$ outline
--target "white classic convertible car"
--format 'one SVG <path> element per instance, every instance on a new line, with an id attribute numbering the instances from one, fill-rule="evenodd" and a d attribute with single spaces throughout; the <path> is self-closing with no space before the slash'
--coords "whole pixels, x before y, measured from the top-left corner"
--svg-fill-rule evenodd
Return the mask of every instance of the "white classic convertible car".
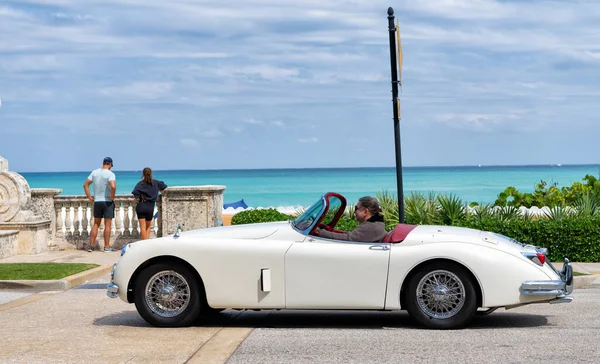
<path id="1" fill-rule="evenodd" d="M 465 325 L 477 314 L 487 314 L 502 306 L 507 309 L 533 303 L 553 303 L 570 302 L 573 288 L 573 272 L 567 258 L 560 272 L 547 260 L 545 249 L 523 244 L 499 234 L 466 228 L 400 224 L 380 242 L 355 242 L 326 239 L 313 234 L 318 226 L 333 231 L 346 207 L 345 197 L 335 193 L 327 193 L 297 218 L 291 221 L 219 227 L 187 231 L 160 238 L 127 244 L 122 248 L 120 261 L 114 265 L 107 295 L 135 305 L 140 315 L 154 326 L 186 326 L 206 315 L 226 309 L 358 310 L 407 310 L 411 317 L 426 327 L 440 329 L 457 328 Z"/>

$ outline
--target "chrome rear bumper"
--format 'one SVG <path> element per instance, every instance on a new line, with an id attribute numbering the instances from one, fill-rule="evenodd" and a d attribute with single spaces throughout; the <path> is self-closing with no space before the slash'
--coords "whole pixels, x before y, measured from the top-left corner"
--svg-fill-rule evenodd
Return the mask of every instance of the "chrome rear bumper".
<path id="1" fill-rule="evenodd" d="M 118 297 L 119 287 L 113 282 L 115 270 L 117 266 L 116 262 L 113 266 L 111 273 L 111 279 L 107 286 L 107 296 L 111 298 L 115 298 Z"/>
<path id="2" fill-rule="evenodd" d="M 561 279 L 559 280 L 537 281 L 524 281 L 521 286 L 521 292 L 523 295 L 536 296 L 558 296 L 555 300 L 549 301 L 552 303 L 560 303 L 572 301 L 572 297 L 566 297 L 573 292 L 573 269 L 568 260 L 569 259 L 565 259 L 563 267 L 561 271 L 556 270 L 553 265 L 549 262 L 548 263 Z"/>

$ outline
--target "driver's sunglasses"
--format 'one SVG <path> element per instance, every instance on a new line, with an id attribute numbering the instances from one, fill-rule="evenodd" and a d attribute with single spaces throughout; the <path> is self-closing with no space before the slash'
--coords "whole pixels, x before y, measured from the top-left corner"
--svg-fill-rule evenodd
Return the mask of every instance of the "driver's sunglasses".
<path id="1" fill-rule="evenodd" d="M 357 206 L 359 205 L 355 205 L 354 210 L 355 211 L 360 210 L 358 209 L 362 209 L 364 208 Z"/>

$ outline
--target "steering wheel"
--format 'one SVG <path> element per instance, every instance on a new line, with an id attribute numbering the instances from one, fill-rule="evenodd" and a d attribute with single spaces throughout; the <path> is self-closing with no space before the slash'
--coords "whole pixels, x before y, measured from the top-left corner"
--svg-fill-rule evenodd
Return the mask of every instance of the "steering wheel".
<path id="1" fill-rule="evenodd" d="M 325 224 L 321 223 L 317 227 L 328 231 L 332 231 L 333 228 Z"/>

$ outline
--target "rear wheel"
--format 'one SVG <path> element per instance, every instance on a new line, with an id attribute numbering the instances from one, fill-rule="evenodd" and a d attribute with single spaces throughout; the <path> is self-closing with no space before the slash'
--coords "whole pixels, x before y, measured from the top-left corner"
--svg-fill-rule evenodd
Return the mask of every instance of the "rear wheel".
<path id="1" fill-rule="evenodd" d="M 137 278 L 135 289 L 135 306 L 140 315 L 149 323 L 155 326 L 166 327 L 176 327 L 187 326 L 193 323 L 200 313 L 203 294 L 196 276 L 186 267 L 180 264 L 172 263 L 158 263 L 144 269 Z"/>
<path id="2" fill-rule="evenodd" d="M 474 285 L 465 269 L 455 263 L 447 262 L 436 262 L 425 266 L 410 278 L 407 288 L 406 297 L 407 311 L 415 320 L 429 328 L 438 329 L 452 329 L 464 326 L 474 317 L 477 307 L 476 291 Z"/>

